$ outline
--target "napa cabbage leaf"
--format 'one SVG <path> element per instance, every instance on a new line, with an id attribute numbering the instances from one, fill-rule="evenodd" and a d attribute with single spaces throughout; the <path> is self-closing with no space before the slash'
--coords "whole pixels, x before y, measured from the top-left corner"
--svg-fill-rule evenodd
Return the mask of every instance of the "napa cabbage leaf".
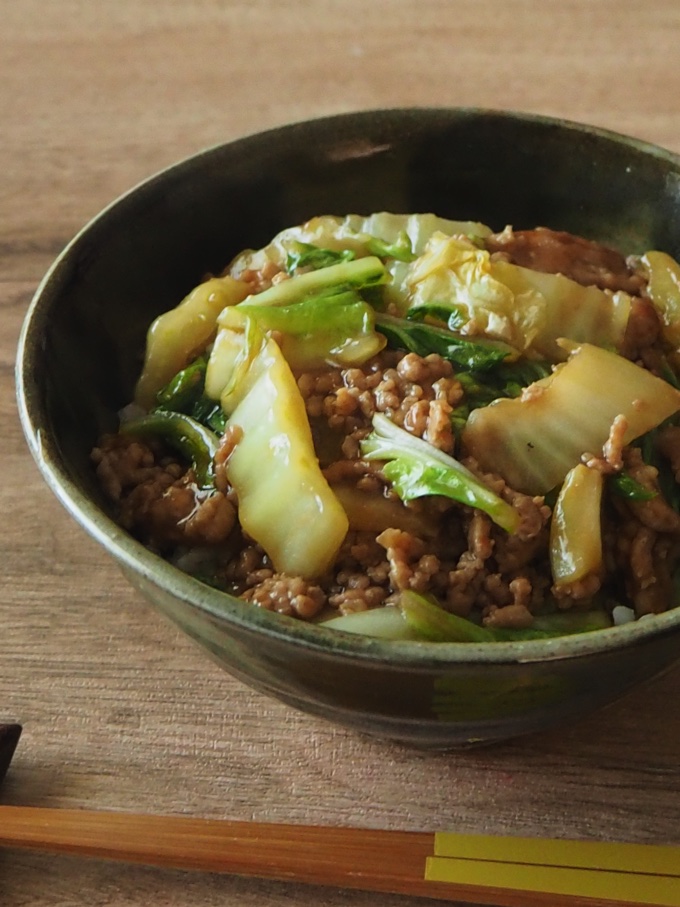
<path id="1" fill-rule="evenodd" d="M 382 472 L 391 483 L 395 491 L 404 502 L 425 496 L 441 495 L 484 512 L 500 527 L 511 533 L 517 530 L 520 520 L 518 512 L 490 489 L 459 461 L 396 425 L 383 414 L 377 413 L 373 418 L 373 431 L 361 444 L 362 455 L 365 459 L 384 461 Z"/>
<path id="2" fill-rule="evenodd" d="M 496 400 L 471 412 L 462 436 L 464 446 L 485 470 L 500 474 L 512 488 L 530 494 L 544 494 L 562 483 L 569 471 L 580 462 L 584 454 L 601 455 L 615 419 L 621 415 L 627 423 L 622 443 L 627 444 L 649 431 L 680 410 L 680 391 L 646 369 L 610 351 L 588 344 L 577 345 L 562 340 L 562 347 L 570 356 L 566 362 L 556 366 L 552 374 L 531 384 L 517 398 Z"/>
<path id="3" fill-rule="evenodd" d="M 521 353 L 558 362 L 566 357 L 556 340 L 563 336 L 576 341 L 587 341 L 601 346 L 619 348 L 623 340 L 632 301 L 626 293 L 608 293 L 596 287 L 585 287 L 562 275 L 542 273 L 491 258 L 490 253 L 465 237 L 435 233 L 430 239 L 423 254 L 411 264 L 404 279 L 411 318 L 422 307 L 449 308 L 461 334 L 474 338 L 489 338 L 505 342 Z"/>

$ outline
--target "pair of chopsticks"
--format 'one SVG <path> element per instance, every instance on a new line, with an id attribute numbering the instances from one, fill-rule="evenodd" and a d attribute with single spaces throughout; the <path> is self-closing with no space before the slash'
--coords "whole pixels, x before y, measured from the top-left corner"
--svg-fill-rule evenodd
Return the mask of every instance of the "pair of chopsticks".
<path id="1" fill-rule="evenodd" d="M 286 825 L 81 810 L 0 806 L 0 846 L 25 848 L 183 869 L 210 871 L 339 887 L 428 897 L 433 899 L 512 907 L 624 907 L 680 907 L 680 847 L 468 835 Z"/>

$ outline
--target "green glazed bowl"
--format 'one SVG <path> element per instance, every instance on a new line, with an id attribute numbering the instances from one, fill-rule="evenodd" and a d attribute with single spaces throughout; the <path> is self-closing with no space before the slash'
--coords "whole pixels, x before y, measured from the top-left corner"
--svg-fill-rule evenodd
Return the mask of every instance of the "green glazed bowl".
<path id="1" fill-rule="evenodd" d="M 509 223 L 520 229 L 540 225 L 581 233 L 633 253 L 655 248 L 680 257 L 680 157 L 655 147 L 591 127 L 540 117 L 480 110 L 423 108 L 368 111 L 290 125 L 207 150 L 149 179 L 104 210 L 64 250 L 40 285 L 26 318 L 18 353 L 17 380 L 20 411 L 29 446 L 47 482 L 73 516 L 116 559 L 131 582 L 235 677 L 291 705 L 359 731 L 423 747 L 446 748 L 499 740 L 545 728 L 600 707 L 680 660 L 680 609 L 608 630 L 554 640 L 489 644 L 386 643 L 309 625 L 260 609 L 205 586 L 153 555 L 115 524 L 95 480 L 87 455 L 102 431 L 116 428 L 116 412 L 131 399 L 148 325 L 157 314 L 175 305 L 206 273 L 220 271 L 241 248 L 262 246 L 279 230 L 321 213 L 434 212 L 447 218 L 481 220 L 499 230 Z"/>

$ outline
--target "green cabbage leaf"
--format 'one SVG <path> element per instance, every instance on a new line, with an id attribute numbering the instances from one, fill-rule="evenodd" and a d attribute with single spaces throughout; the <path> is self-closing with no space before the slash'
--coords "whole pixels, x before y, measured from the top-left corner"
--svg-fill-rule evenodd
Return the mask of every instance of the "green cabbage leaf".
<path id="1" fill-rule="evenodd" d="M 360 444 L 364 459 L 386 461 L 381 470 L 403 502 L 430 495 L 442 495 L 463 504 L 485 512 L 497 525 L 511 533 L 517 530 L 520 520 L 518 512 L 479 480 L 476 476 L 461 463 L 433 446 L 396 425 L 384 415 L 378 413 L 373 418 L 373 432 Z"/>

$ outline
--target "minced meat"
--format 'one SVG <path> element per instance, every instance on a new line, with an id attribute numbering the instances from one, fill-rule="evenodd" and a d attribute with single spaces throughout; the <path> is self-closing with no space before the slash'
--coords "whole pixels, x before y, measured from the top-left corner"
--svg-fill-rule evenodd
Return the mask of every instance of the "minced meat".
<path id="1" fill-rule="evenodd" d="M 222 492 L 205 493 L 197 488 L 191 470 L 148 444 L 122 435 L 107 435 L 91 453 L 98 477 L 107 496 L 116 503 L 118 520 L 123 527 L 143 538 L 149 546 L 163 552 L 176 545 L 220 545 L 229 537 L 237 522 L 236 509 Z"/>
<path id="2" fill-rule="evenodd" d="M 553 588 L 548 553 L 552 501 L 515 491 L 501 476 L 482 471 L 457 438 L 454 417 L 468 405 L 465 380 L 443 356 L 387 349 L 360 366 L 309 369 L 295 373 L 323 474 L 337 495 L 364 515 L 352 525 L 329 572 L 313 581 L 276 572 L 265 551 L 238 524 L 238 499 L 228 480 L 228 458 L 240 439 L 239 429 L 226 427 L 214 458 L 214 489 L 198 488 L 192 469 L 161 445 L 122 435 L 104 436 L 92 453 L 98 479 L 122 526 L 165 556 L 179 549 L 198 547 L 210 552 L 211 582 L 258 607 L 310 621 L 326 614 L 349 614 L 394 603 L 404 589 L 432 595 L 446 610 L 494 628 L 528 628 L 550 595 L 560 608 L 582 607 L 600 592 L 605 574 L 617 577 L 639 616 L 668 608 L 672 574 L 680 557 L 680 515 L 662 493 L 658 468 L 645 461 L 639 447 L 624 444 L 628 425 L 623 415 L 614 419 L 603 451 L 584 452 L 583 463 L 610 479 L 625 471 L 645 494 L 629 500 L 611 495 L 603 510 L 604 569 L 573 583 Z M 631 312 L 621 354 L 662 376 L 667 365 L 660 343 L 661 320 L 645 293 L 645 280 L 635 264 L 615 251 L 571 234 L 542 228 L 516 231 L 509 228 L 483 241 L 492 255 L 528 268 L 562 274 L 582 284 L 632 294 Z M 402 503 L 377 462 L 362 459 L 361 443 L 370 433 L 377 412 L 447 454 L 457 456 L 468 470 L 513 508 L 520 519 L 518 529 L 509 535 L 485 514 L 436 495 Z M 672 425 L 659 429 L 657 451 L 680 480 L 680 428 Z M 240 275 L 258 293 L 287 278 L 287 274 L 270 261 L 257 271 L 245 269 Z M 543 393 L 541 386 L 532 386 L 525 394 Z"/>
<path id="3" fill-rule="evenodd" d="M 585 286 L 595 285 L 601 288 L 614 291 L 621 290 L 634 295 L 638 294 L 644 284 L 644 278 L 629 266 L 625 258 L 618 252 L 603 245 L 567 232 L 538 227 L 532 230 L 515 231 L 511 227 L 488 238 L 485 242 L 487 249 L 493 253 L 501 253 L 509 262 L 538 271 L 550 273 L 560 273 Z"/>

